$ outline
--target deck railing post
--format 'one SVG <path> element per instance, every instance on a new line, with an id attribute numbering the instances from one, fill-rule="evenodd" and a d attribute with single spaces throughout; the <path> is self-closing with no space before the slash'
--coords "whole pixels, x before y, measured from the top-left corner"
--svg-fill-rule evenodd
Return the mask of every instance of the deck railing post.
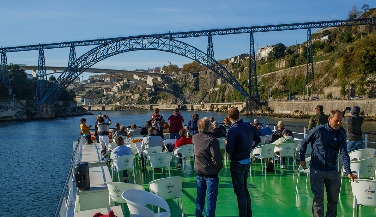
<path id="1" fill-rule="evenodd" d="M 368 148 L 368 133 L 365 133 L 365 139 L 364 144 L 365 142 L 365 148 Z"/>
<path id="2" fill-rule="evenodd" d="M 304 139 L 306 136 L 306 127 L 304 127 L 303 131 Z"/>

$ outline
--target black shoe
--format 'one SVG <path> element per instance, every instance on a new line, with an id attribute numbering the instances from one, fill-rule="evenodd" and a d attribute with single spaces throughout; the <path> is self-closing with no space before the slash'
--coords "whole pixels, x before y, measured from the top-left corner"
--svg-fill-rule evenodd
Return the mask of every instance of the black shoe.
<path id="1" fill-rule="evenodd" d="M 129 179 L 126 177 L 122 180 L 126 183 L 129 183 Z"/>

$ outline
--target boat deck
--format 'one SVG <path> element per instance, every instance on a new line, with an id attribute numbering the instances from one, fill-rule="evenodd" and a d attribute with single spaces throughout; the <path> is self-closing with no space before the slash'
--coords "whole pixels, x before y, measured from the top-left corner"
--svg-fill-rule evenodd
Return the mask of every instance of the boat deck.
<path id="1" fill-rule="evenodd" d="M 265 176 L 261 172 L 260 162 L 258 160 L 253 163 L 252 174 L 248 180 L 248 184 L 252 202 L 252 210 L 254 216 L 278 216 L 282 217 L 286 216 L 312 216 L 311 212 L 312 196 L 309 181 L 306 184 L 306 175 L 302 174 L 299 178 L 293 170 L 292 166 L 284 170 L 282 176 L 277 169 L 276 173 L 268 172 Z M 108 201 L 108 195 L 100 191 L 106 192 L 104 181 L 110 179 L 109 166 L 100 161 L 98 150 L 98 145 L 91 145 L 91 149 L 84 145 L 83 152 L 82 161 L 89 161 L 91 186 L 94 187 L 90 191 L 98 190 L 98 194 L 94 193 L 95 198 L 100 197 L 102 202 L 101 207 L 97 207 L 89 210 L 75 212 L 75 216 L 92 216 L 98 212 L 107 213 L 106 204 Z M 237 201 L 232 186 L 229 165 L 226 165 L 220 172 L 219 192 L 216 211 L 216 216 L 233 217 L 238 216 Z M 195 216 L 196 182 L 195 174 L 193 166 L 193 160 L 186 162 L 185 170 L 176 170 L 176 160 L 171 163 L 171 176 L 183 176 L 183 212 L 185 217 Z M 340 194 L 338 208 L 338 215 L 343 217 L 352 216 L 352 210 L 353 199 L 350 182 L 347 178 L 343 178 L 343 182 Z M 141 172 L 141 163 L 139 158 L 136 158 L 135 170 L 136 178 L 136 183 L 143 185 L 148 191 L 148 184 L 152 179 L 152 171 L 150 166 L 146 172 Z M 376 209 L 371 207 L 361 207 L 358 215 L 364 217 L 371 216 L 376 216 Z M 114 210 L 116 215 L 121 216 L 119 209 L 122 208 L 124 216 L 129 216 L 129 212 L 125 203 L 116 207 L 109 208 Z M 176 200 L 169 200 L 168 203 L 172 212 L 171 216 L 178 216 L 179 211 Z M 159 171 L 155 173 L 155 179 L 167 177 L 169 172 L 165 169 L 163 173 Z M 88 199 L 78 198 L 76 205 L 76 210 L 80 202 L 83 202 Z M 95 189 L 95 181 L 101 185 L 101 188 Z M 132 173 L 129 173 L 129 180 L 133 181 Z M 113 177 L 116 182 L 118 177 Z M 80 193 L 85 195 L 85 190 Z M 297 178 L 299 182 L 297 185 Z"/>

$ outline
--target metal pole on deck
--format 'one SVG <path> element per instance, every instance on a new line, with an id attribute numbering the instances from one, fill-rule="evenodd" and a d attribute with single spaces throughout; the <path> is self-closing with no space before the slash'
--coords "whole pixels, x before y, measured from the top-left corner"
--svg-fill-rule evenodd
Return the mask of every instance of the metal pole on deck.
<path id="1" fill-rule="evenodd" d="M 365 142 L 365 148 L 368 148 L 368 133 L 365 133 L 365 139 L 364 144 Z"/>
<path id="2" fill-rule="evenodd" d="M 304 139 L 306 136 L 306 127 L 304 127 L 304 132 L 303 130 Z"/>

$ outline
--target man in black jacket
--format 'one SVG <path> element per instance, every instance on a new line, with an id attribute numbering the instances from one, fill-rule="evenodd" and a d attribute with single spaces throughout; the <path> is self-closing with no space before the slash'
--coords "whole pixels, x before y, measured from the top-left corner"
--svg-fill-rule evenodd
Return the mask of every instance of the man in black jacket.
<path id="1" fill-rule="evenodd" d="M 251 201 L 247 185 L 247 179 L 249 175 L 251 161 L 250 157 L 250 153 L 255 146 L 259 144 L 261 140 L 258 134 L 253 126 L 248 122 L 243 122 L 243 120 L 239 118 L 239 111 L 236 107 L 231 107 L 228 111 L 228 117 L 232 124 L 231 128 L 228 130 L 227 137 L 226 151 L 230 156 L 231 161 L 230 165 L 230 169 L 233 187 L 234 187 L 234 192 L 237 197 L 239 216 L 244 217 L 252 217 Z"/>
<path id="2" fill-rule="evenodd" d="M 359 116 L 360 111 L 360 107 L 358 106 L 353 106 L 351 110 L 351 112 L 352 116 L 347 118 L 347 123 L 348 127 L 347 132 L 347 137 L 348 141 L 347 144 L 347 148 L 348 152 L 359 149 L 361 149 L 363 144 L 362 134 L 362 130 L 361 128 L 364 121 L 364 118 L 361 116 Z M 346 107 L 345 110 L 346 112 Z"/>
<path id="3" fill-rule="evenodd" d="M 324 188 L 326 188 L 327 206 L 326 217 L 337 216 L 337 206 L 341 183 L 341 178 L 338 169 L 338 154 L 340 153 L 345 170 L 348 178 L 352 180 L 357 179 L 356 175 L 352 174 L 350 167 L 350 163 L 349 156 L 347 151 L 346 136 L 342 127 L 341 126 L 343 118 L 341 111 L 337 110 L 332 110 L 328 119 L 328 124 L 318 126 L 312 129 L 301 142 L 300 155 L 300 165 L 304 168 L 306 168 L 305 155 L 308 145 L 312 146 L 312 151 L 310 165 L 310 173 L 311 189 L 314 195 L 313 199 L 312 212 L 314 217 L 324 217 Z"/>

